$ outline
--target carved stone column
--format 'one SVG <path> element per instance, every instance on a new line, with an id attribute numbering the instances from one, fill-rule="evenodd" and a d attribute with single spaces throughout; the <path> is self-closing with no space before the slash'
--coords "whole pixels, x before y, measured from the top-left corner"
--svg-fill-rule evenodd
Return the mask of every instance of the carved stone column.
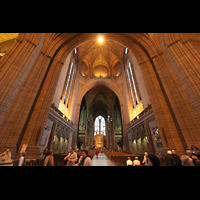
<path id="1" fill-rule="evenodd" d="M 89 145 L 89 139 L 90 125 L 90 120 L 88 117 L 86 124 L 86 128 L 85 141 L 85 147 L 86 149 Z"/>
<path id="2" fill-rule="evenodd" d="M 110 139 L 111 137 L 110 144 L 110 148 L 114 149 L 115 147 L 115 141 L 114 136 L 114 132 L 113 119 L 111 119 L 110 124 Z"/>
<path id="3" fill-rule="evenodd" d="M 143 153 L 146 151 L 144 143 L 143 144 L 144 140 L 143 142 L 145 135 L 144 126 L 141 126 L 140 132 L 141 140 L 141 146 L 143 150 Z"/>
<path id="4" fill-rule="evenodd" d="M 57 122 L 54 122 L 52 128 L 50 135 L 49 140 L 47 147 L 48 149 L 52 149 L 53 147 L 54 135 L 56 134 Z"/>
<path id="5" fill-rule="evenodd" d="M 152 137 L 149 125 L 146 121 L 145 123 L 145 127 L 144 125 L 146 131 L 147 139 L 148 137 L 149 151 L 150 153 L 155 154 L 155 147 L 154 146 Z"/>

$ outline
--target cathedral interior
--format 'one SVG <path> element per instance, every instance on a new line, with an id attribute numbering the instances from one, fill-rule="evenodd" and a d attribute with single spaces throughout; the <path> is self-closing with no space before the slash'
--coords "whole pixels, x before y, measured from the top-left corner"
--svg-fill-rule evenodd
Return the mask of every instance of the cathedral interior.
<path id="1" fill-rule="evenodd" d="M 53 149 L 55 154 L 67 153 L 72 145 L 76 149 L 109 149 L 113 151 L 141 154 L 147 152 L 161 157 L 166 154 L 168 149 L 175 149 L 178 155 L 182 155 L 193 145 L 200 147 L 200 53 L 200 33 L 195 33 L 0 33 L 0 146 L 0 154 L 10 148 L 13 159 L 18 157 L 22 148 L 26 147 L 26 158 L 40 158 L 45 148 Z"/>

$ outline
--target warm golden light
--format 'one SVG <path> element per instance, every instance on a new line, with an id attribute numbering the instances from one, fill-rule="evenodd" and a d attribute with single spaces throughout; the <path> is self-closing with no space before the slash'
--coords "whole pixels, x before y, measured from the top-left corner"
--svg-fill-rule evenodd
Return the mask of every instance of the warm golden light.
<path id="1" fill-rule="evenodd" d="M 99 37 L 98 40 L 101 44 L 103 42 L 103 38 L 101 37 Z"/>
<path id="2" fill-rule="evenodd" d="M 138 120 L 139 118 L 139 116 L 138 115 L 144 110 L 143 105 L 141 100 L 139 103 L 139 105 L 138 103 L 134 109 L 132 110 L 131 108 L 129 112 L 130 112 L 130 121 L 136 117 L 137 117 Z"/>
<path id="3" fill-rule="evenodd" d="M 63 118 L 65 118 L 65 115 L 68 119 L 69 117 L 68 108 L 66 106 L 63 102 L 61 99 L 58 107 L 58 111 L 59 109 L 63 114 Z"/>

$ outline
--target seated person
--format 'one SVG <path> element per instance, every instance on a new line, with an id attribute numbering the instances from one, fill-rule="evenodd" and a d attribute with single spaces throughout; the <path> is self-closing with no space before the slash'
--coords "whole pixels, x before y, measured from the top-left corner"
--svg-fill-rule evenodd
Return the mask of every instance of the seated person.
<path id="1" fill-rule="evenodd" d="M 135 160 L 133 162 L 133 166 L 140 166 L 140 160 L 139 162 L 138 157 L 135 157 Z"/>
<path id="2" fill-rule="evenodd" d="M 87 150 L 83 150 L 82 153 L 82 157 L 81 155 L 78 161 L 78 164 L 73 165 L 75 166 L 91 166 L 91 164 L 92 162 L 90 157 L 88 157 L 88 151 Z"/>
<path id="3" fill-rule="evenodd" d="M 126 160 L 127 166 L 132 166 L 132 164 L 133 166 L 132 161 L 130 157 L 126 158 L 128 159 L 127 162 Z"/>

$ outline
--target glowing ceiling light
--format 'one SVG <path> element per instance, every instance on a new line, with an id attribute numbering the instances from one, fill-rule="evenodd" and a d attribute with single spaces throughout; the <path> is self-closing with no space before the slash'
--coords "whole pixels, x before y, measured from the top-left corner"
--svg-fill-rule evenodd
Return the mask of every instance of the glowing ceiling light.
<path id="1" fill-rule="evenodd" d="M 99 37 L 98 40 L 101 44 L 103 42 L 103 38 L 101 37 Z"/>

